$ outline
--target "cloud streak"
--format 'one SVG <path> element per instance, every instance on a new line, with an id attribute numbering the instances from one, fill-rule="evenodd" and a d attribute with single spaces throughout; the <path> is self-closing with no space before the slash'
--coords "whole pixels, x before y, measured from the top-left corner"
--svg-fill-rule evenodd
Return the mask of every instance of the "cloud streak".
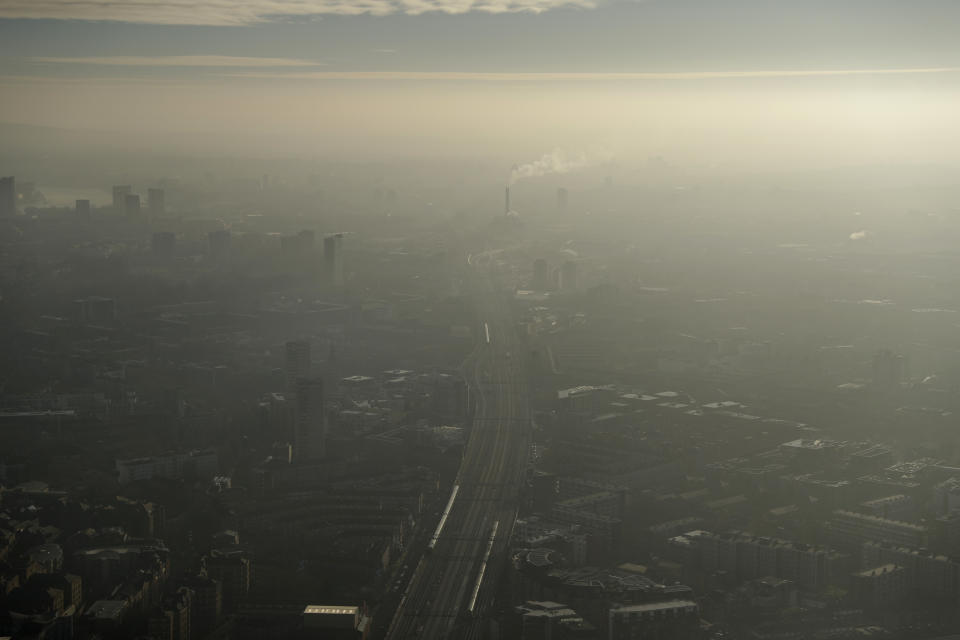
<path id="1" fill-rule="evenodd" d="M 254 68 L 311 67 L 323 66 L 327 63 L 301 59 L 206 55 L 196 56 L 121 56 L 99 57 L 32 57 L 31 62 L 50 64 L 80 64 L 104 66 L 164 67 L 231 67 Z"/>
<path id="2" fill-rule="evenodd" d="M 235 77 L 287 79 L 292 80 L 378 80 L 437 81 L 550 81 L 593 80 L 606 81 L 629 80 L 693 80 L 816 77 L 870 75 L 930 74 L 954 73 L 960 71 L 960 67 L 939 67 L 933 68 L 822 70 L 783 70 L 660 72 L 471 72 L 445 71 L 440 72 L 426 71 L 350 71 L 284 72 L 274 73 L 253 71 L 246 73 L 229 74 Z"/>
<path id="3" fill-rule="evenodd" d="M 706 82 L 742 79 L 812 78 L 838 76 L 864 76 L 954 74 L 960 72 L 960 67 L 884 69 L 829 70 L 645 72 L 479 72 L 457 71 L 339 71 L 315 70 L 329 63 L 302 59 L 229 56 L 118 56 L 114 57 L 35 57 L 27 59 L 42 73 L 0 76 L 0 85 L 73 81 L 82 83 L 101 76 L 93 73 L 62 75 L 47 75 L 45 71 L 57 65 L 127 69 L 132 72 L 111 75 L 112 81 L 117 84 L 132 83 L 207 82 L 212 78 L 239 81 L 269 80 L 295 82 L 413 82 L 496 83 L 641 82 Z M 170 77 L 144 76 L 136 69 L 165 68 L 182 70 Z"/>
<path id="4" fill-rule="evenodd" d="M 489 13 L 540 13 L 559 8 L 595 9 L 603 0 L 204 0 L 197 2 L 190 0 L 1 0 L 0 5 L 0 18 L 106 21 L 151 24 L 225 26 L 242 26 L 288 18 L 305 18 L 327 15 L 367 15 L 382 16 L 394 14 L 418 15 L 431 12 L 457 14 L 474 12 Z"/>

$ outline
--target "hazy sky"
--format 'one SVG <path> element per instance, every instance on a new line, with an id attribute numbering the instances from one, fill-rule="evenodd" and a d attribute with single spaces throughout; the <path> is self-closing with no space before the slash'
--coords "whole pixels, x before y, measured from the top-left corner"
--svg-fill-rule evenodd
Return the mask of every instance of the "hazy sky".
<path id="1" fill-rule="evenodd" d="M 181 144 L 267 152 L 521 154 L 558 147 L 607 149 L 620 154 L 665 154 L 683 161 L 748 163 L 955 162 L 960 158 L 960 127 L 955 116 L 960 96 L 960 5 L 956 0 L 362 0 L 171 0 L 0 0 L 0 121 L 120 133 L 136 145 Z"/>

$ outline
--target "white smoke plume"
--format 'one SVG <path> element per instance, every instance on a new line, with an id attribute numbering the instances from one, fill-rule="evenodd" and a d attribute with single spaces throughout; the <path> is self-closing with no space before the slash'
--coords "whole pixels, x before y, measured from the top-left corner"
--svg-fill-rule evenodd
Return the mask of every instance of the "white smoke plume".
<path id="1" fill-rule="evenodd" d="M 513 167 L 510 178 L 510 185 L 523 179 L 543 176 L 553 174 L 564 174 L 579 170 L 611 160 L 612 154 L 605 152 L 594 153 L 580 152 L 576 154 L 567 154 L 563 149 L 556 149 L 534 161 Z"/>
<path id="2" fill-rule="evenodd" d="M 864 230 L 860 230 L 862 231 L 857 231 L 850 234 L 849 239 L 855 241 L 864 239 L 868 236 L 868 232 Z"/>

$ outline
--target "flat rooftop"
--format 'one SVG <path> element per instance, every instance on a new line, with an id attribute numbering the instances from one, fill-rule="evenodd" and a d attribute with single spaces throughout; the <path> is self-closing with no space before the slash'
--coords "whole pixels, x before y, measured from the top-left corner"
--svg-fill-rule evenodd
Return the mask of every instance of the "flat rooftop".
<path id="1" fill-rule="evenodd" d="M 817 439 L 812 440 L 808 439 L 798 439 L 781 444 L 781 446 L 787 448 L 797 450 L 823 450 L 842 446 L 846 443 L 836 441 Z"/>
<path id="2" fill-rule="evenodd" d="M 697 606 L 695 602 L 688 600 L 670 600 L 670 601 L 646 603 L 624 606 L 619 607 L 615 609 L 611 609 L 611 613 L 632 613 L 647 612 L 676 609 L 696 608 Z"/>
<path id="3" fill-rule="evenodd" d="M 884 565 L 865 570 L 855 574 L 860 577 L 877 577 L 888 573 L 892 573 L 898 571 L 903 571 L 903 567 L 892 563 Z"/>
<path id="4" fill-rule="evenodd" d="M 355 606 L 320 605 L 307 605 L 302 613 L 305 615 L 352 615 L 359 614 L 359 607 Z"/>

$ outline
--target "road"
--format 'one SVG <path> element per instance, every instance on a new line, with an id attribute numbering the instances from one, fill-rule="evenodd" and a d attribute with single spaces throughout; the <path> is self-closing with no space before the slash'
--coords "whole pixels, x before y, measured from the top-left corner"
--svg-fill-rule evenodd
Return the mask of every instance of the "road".
<path id="1" fill-rule="evenodd" d="M 527 457 L 530 419 L 527 386 L 523 362 L 524 349 L 514 328 L 508 300 L 485 281 L 476 297 L 480 323 L 478 344 L 465 365 L 475 405 L 474 421 L 456 482 L 460 488 L 432 552 L 424 555 L 416 568 L 386 636 L 391 639 L 424 638 L 434 639 L 479 637 L 485 612 L 492 599 L 516 515 L 519 490 Z"/>

